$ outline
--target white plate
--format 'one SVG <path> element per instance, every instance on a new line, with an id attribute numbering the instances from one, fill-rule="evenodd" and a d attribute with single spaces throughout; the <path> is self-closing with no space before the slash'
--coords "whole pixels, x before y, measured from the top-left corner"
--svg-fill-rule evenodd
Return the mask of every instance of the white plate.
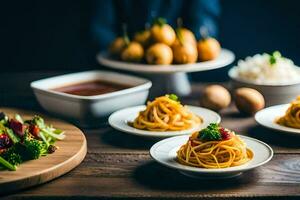
<path id="1" fill-rule="evenodd" d="M 275 119 L 284 115 L 290 104 L 281 104 L 283 105 L 272 106 L 264 109 L 260 111 L 255 114 L 255 118 L 256 122 L 265 127 L 268 128 L 279 131 L 281 131 L 293 134 L 294 135 L 300 135 L 300 129 L 299 129 L 288 127 L 283 126 L 276 123 L 275 124 Z"/>
<path id="2" fill-rule="evenodd" d="M 178 136 L 162 140 L 153 145 L 150 150 L 150 153 L 153 159 L 165 166 L 179 170 L 182 173 L 186 175 L 198 178 L 228 178 L 233 177 L 239 175 L 243 172 L 260 166 L 270 161 L 273 156 L 273 152 L 272 148 L 268 145 L 256 139 L 240 135 L 240 136 L 244 141 L 249 149 L 251 149 L 254 154 L 253 159 L 247 163 L 239 166 L 217 169 L 210 169 L 200 168 L 188 166 L 181 164 L 176 161 L 177 151 L 182 145 L 186 143 L 189 138 L 188 134 L 183 136 Z"/>
<path id="3" fill-rule="evenodd" d="M 166 65 L 154 65 L 139 63 L 132 63 L 115 60 L 111 59 L 106 52 L 102 52 L 97 55 L 97 58 L 100 64 L 104 65 L 111 68 L 130 71 L 136 72 L 149 73 L 164 74 L 180 72 L 194 72 L 210 70 L 220 68 L 226 66 L 234 61 L 235 57 L 231 51 L 226 49 L 222 49 L 220 55 L 215 59 L 210 61 L 200 62 L 189 64 Z"/>
<path id="4" fill-rule="evenodd" d="M 221 117 L 216 113 L 210 110 L 204 108 L 193 106 L 188 106 L 189 109 L 195 114 L 203 118 L 203 123 L 191 129 L 182 131 L 165 131 L 161 132 L 155 131 L 150 131 L 137 129 L 128 125 L 128 122 L 134 121 L 134 120 L 138 115 L 139 112 L 146 109 L 145 105 L 141 106 L 131 107 L 114 112 L 108 119 L 110 125 L 117 130 L 127 133 L 131 134 L 145 137 L 158 138 L 163 138 L 175 136 L 180 135 L 190 134 L 194 132 L 202 129 L 209 125 L 211 123 L 218 123 L 221 121 Z"/>

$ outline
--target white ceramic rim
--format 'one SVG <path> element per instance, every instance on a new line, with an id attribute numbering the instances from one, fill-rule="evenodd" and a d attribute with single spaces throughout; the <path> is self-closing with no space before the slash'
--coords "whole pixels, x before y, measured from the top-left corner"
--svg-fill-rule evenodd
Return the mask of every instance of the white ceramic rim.
<path id="1" fill-rule="evenodd" d="M 110 126 L 119 131 L 133 135 L 141 136 L 151 138 L 162 138 L 171 137 L 179 135 L 186 135 L 202 129 L 204 125 L 200 125 L 196 127 L 187 130 L 179 131 L 165 131 L 161 132 L 155 131 L 150 131 L 137 129 L 128 125 L 127 122 L 128 121 L 128 117 L 135 115 L 137 115 L 139 111 L 143 110 L 147 107 L 144 105 L 140 105 L 142 106 L 136 106 L 123 109 L 120 110 L 115 112 L 110 115 L 108 121 L 110 125 Z M 198 115 L 199 115 L 200 111 L 201 113 L 205 112 L 212 117 L 216 117 L 215 123 L 219 123 L 221 122 L 221 118 L 219 114 L 215 112 L 205 108 L 194 106 L 187 105 L 192 112 Z M 120 118 L 118 117 L 126 113 L 132 113 L 126 115 L 127 118 L 123 117 Z M 213 121 L 210 121 L 206 123 L 213 123 Z M 200 116 L 203 117 L 205 121 L 205 116 Z"/>
<path id="2" fill-rule="evenodd" d="M 222 49 L 220 55 L 214 60 L 202 62 L 193 63 L 189 64 L 167 65 L 154 65 L 139 63 L 132 63 L 115 60 L 110 59 L 107 52 L 101 52 L 97 55 L 97 59 L 99 63 L 105 66 L 116 69 L 136 72 L 143 73 L 169 74 L 179 72 L 190 72 L 205 71 L 219 68 L 224 67 L 232 63 L 235 59 L 234 53 L 226 49 Z"/>
<path id="3" fill-rule="evenodd" d="M 300 84 L 300 78 L 299 76 L 299 80 L 294 81 L 289 83 L 276 83 L 278 84 L 272 83 L 256 83 L 255 81 L 247 80 L 240 78 L 237 75 L 237 66 L 233 66 L 228 72 L 228 76 L 233 80 L 242 83 L 254 85 L 259 86 L 275 87 L 288 86 Z M 300 72 L 300 68 L 299 66 L 299 70 Z"/>
<path id="4" fill-rule="evenodd" d="M 183 141 L 181 145 L 178 145 L 178 148 L 187 141 L 189 137 L 188 135 L 183 135 L 185 136 L 178 136 L 165 139 L 158 142 L 153 145 L 150 150 L 150 154 L 153 159 L 159 163 L 165 166 L 182 171 L 191 172 L 195 173 L 212 175 L 213 174 L 219 174 L 236 173 L 246 171 L 260 166 L 265 164 L 271 160 L 273 156 L 274 153 L 272 148 L 267 144 L 261 141 L 254 138 L 249 137 L 241 135 L 239 135 L 246 143 L 250 140 L 265 147 L 269 152 L 268 151 L 269 155 L 268 158 L 264 160 L 264 161 L 257 164 L 253 165 L 246 163 L 242 165 L 233 167 L 217 169 L 210 169 L 200 168 L 184 165 L 179 163 L 175 166 L 170 163 L 162 161 L 158 158 L 156 156 L 155 151 L 158 147 L 162 145 L 167 145 L 170 141 L 170 143 L 174 140 L 181 140 Z M 255 153 L 255 150 L 251 149 L 254 153 Z M 172 157 L 170 157 L 170 159 L 175 159 Z M 254 160 L 255 158 L 255 154 L 253 158 Z M 174 147 L 171 148 L 174 149 Z"/>
<path id="5" fill-rule="evenodd" d="M 288 127 L 283 126 L 276 123 L 275 124 L 275 119 L 278 117 L 283 116 L 285 112 L 290 105 L 291 104 L 282 104 L 280 105 L 279 105 L 268 107 L 257 112 L 254 117 L 257 123 L 264 127 L 274 130 L 278 131 L 282 131 L 287 133 L 291 133 L 296 135 L 300 135 L 300 129 Z M 278 115 L 274 116 L 274 114 L 271 116 L 265 116 L 267 112 L 270 112 L 270 110 L 274 110 L 273 114 L 274 113 L 279 113 Z M 265 121 L 262 121 L 261 118 L 266 118 L 269 123 L 265 123 Z"/>
<path id="6" fill-rule="evenodd" d="M 73 73 L 66 74 L 43 79 L 39 80 L 33 81 L 30 85 L 33 90 L 42 91 L 49 94 L 53 94 L 62 97 L 67 97 L 72 99 L 85 100 L 99 100 L 127 94 L 132 93 L 139 91 L 146 90 L 150 89 L 152 85 L 152 82 L 146 79 L 130 75 L 127 75 L 119 73 L 109 71 L 101 70 L 91 70 L 93 71 L 88 71 Z M 99 95 L 87 96 L 74 95 L 61 92 L 55 91 L 51 88 L 43 87 L 42 85 L 48 82 L 52 82 L 56 80 L 57 79 L 61 79 L 66 78 L 71 76 L 78 77 L 82 76 L 83 75 L 94 75 L 99 73 L 106 74 L 107 76 L 111 75 L 118 76 L 125 78 L 135 79 L 135 80 L 140 82 L 141 84 L 125 89 L 109 93 Z M 77 82 L 71 82 L 67 84 L 75 84 L 79 82 Z M 96 80 L 101 80 L 99 79 L 93 79 Z M 110 81 L 114 82 L 113 80 Z"/>

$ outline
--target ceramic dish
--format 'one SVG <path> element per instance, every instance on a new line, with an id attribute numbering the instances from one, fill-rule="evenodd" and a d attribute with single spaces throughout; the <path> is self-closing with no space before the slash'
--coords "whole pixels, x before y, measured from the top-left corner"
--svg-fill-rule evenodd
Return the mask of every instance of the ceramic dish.
<path id="1" fill-rule="evenodd" d="M 300 129 L 295 128 L 287 127 L 280 125 L 275 122 L 276 118 L 284 115 L 290 104 L 284 104 L 282 105 L 272 106 L 264 109 L 260 111 L 255 114 L 255 119 L 257 123 L 267 128 L 273 129 L 274 130 L 281 131 L 295 135 L 300 135 Z"/>
<path id="2" fill-rule="evenodd" d="M 191 72 L 204 71 L 218 68 L 223 67 L 233 62 L 233 61 L 235 57 L 233 53 L 229 50 L 225 49 L 222 49 L 220 55 L 215 59 L 210 61 L 200 62 L 189 64 L 166 65 L 154 65 L 139 63 L 131 63 L 112 59 L 108 56 L 107 52 L 102 52 L 98 54 L 97 58 L 100 64 L 102 64 L 111 68 L 136 72 L 144 73 L 148 73 L 155 74 L 153 73 L 164 74 L 180 72 Z"/>
<path id="3" fill-rule="evenodd" d="M 210 110 L 204 108 L 193 106 L 188 106 L 189 110 L 193 112 L 195 114 L 202 117 L 204 121 L 202 124 L 191 129 L 180 131 L 165 131 L 161 132 L 155 131 L 150 131 L 137 129 L 128 125 L 128 122 L 132 122 L 138 115 L 138 113 L 146 108 L 146 106 L 137 106 L 135 107 L 127 108 L 116 112 L 111 115 L 108 120 L 110 125 L 117 130 L 130 134 L 144 137 L 155 138 L 163 138 L 175 136 L 180 135 L 190 134 L 193 132 L 200 130 L 205 127 L 209 124 L 215 122 L 215 123 L 219 123 L 221 121 L 221 117 L 216 113 Z"/>
<path id="4" fill-rule="evenodd" d="M 285 83 L 286 84 L 260 84 L 256 83 L 253 81 L 248 81 L 241 79 L 238 77 L 236 67 L 234 67 L 229 70 L 228 74 L 231 79 L 231 83 L 232 89 L 234 89 L 242 87 L 247 87 L 255 89 L 259 91 L 264 96 L 266 103 L 267 107 L 268 106 L 287 103 L 291 102 L 295 97 L 295 96 L 299 95 L 300 87 L 300 77 L 298 82 L 293 81 L 295 82 L 289 84 Z"/>
<path id="5" fill-rule="evenodd" d="M 140 78 L 134 76 L 105 71 L 89 71 L 83 72 L 75 73 L 54 77 L 32 82 L 31 86 L 38 101 L 44 109 L 59 116 L 67 118 L 82 126 L 100 126 L 100 120 L 108 116 L 115 111 L 124 108 L 137 105 L 144 104 L 148 96 L 149 90 L 152 85 L 152 83 L 146 79 Z M 53 88 L 61 87 L 67 85 L 96 80 L 105 81 L 133 86 L 126 89 L 99 95 L 89 96 L 83 96 L 75 95 L 54 91 Z"/>
<path id="6" fill-rule="evenodd" d="M 182 173 L 189 176 L 196 178 L 229 178 L 234 177 L 239 175 L 243 172 L 260 166 L 270 161 L 273 155 L 273 151 L 270 146 L 256 139 L 244 136 L 240 136 L 242 140 L 244 140 L 248 147 L 253 151 L 254 155 L 253 159 L 247 163 L 239 166 L 226 168 L 216 169 L 211 169 L 199 168 L 183 165 L 176 161 L 177 154 L 176 153 L 179 148 L 184 144 L 185 144 L 189 137 L 187 134 L 183 136 L 178 136 L 162 140 L 153 145 L 150 150 L 150 154 L 154 160 L 163 165 L 178 170 Z"/>

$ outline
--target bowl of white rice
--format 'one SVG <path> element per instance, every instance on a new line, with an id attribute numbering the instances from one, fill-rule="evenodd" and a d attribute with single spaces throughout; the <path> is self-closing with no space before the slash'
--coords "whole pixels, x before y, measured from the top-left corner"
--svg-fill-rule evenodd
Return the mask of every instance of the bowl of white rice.
<path id="1" fill-rule="evenodd" d="M 300 67 L 296 66 L 293 61 L 289 59 L 284 57 L 277 51 L 272 54 L 257 54 L 251 57 L 247 57 L 246 59 L 238 61 L 237 65 L 230 69 L 228 74 L 231 79 L 231 85 L 233 89 L 244 87 L 249 87 L 257 90 L 262 93 L 265 98 L 267 106 L 279 104 L 288 103 L 293 100 L 296 96 L 300 95 Z"/>

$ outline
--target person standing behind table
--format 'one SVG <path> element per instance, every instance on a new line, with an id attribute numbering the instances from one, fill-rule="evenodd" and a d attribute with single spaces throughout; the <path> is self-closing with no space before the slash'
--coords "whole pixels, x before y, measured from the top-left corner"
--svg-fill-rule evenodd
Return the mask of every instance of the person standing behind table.
<path id="1" fill-rule="evenodd" d="M 201 26 L 205 26 L 211 36 L 216 37 L 218 32 L 217 23 L 218 17 L 220 13 L 220 6 L 218 0 L 99 0 L 94 2 L 93 8 L 94 8 L 92 23 L 92 35 L 99 51 L 107 50 L 109 44 L 118 36 L 122 35 L 122 24 L 126 23 L 129 36 L 132 36 L 134 33 L 144 29 L 146 23 L 150 23 L 153 21 L 153 17 L 162 17 L 167 19 L 168 23 L 174 27 L 176 27 L 176 22 L 179 17 L 182 18 L 184 26 L 190 29 L 195 34 L 197 39 L 200 39 L 200 35 L 199 30 Z"/>

